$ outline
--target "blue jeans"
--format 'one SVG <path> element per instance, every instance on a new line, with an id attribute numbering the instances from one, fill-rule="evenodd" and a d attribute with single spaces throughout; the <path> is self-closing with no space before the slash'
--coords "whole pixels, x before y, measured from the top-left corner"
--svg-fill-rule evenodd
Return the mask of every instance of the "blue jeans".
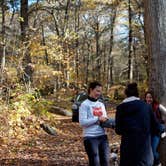
<path id="1" fill-rule="evenodd" d="M 111 165 L 108 163 L 110 162 L 109 159 L 110 152 L 109 147 L 108 140 L 106 135 L 102 135 L 104 136 L 92 137 L 85 137 L 84 140 L 84 144 L 86 152 L 88 156 L 89 162 L 89 166 L 107 166 Z"/>
<path id="2" fill-rule="evenodd" d="M 154 157 L 154 162 L 159 162 L 159 153 L 157 151 L 158 146 L 160 141 L 160 137 L 158 136 L 152 136 L 152 149 Z"/>
<path id="3" fill-rule="evenodd" d="M 152 145 L 152 149 L 154 157 L 154 163 L 158 164 L 159 162 L 159 154 L 157 150 L 160 140 L 160 136 L 155 136 L 157 135 L 153 136 L 152 137 L 151 143 Z M 165 129 L 165 125 L 161 124 L 160 125 L 160 129 L 162 133 Z"/>

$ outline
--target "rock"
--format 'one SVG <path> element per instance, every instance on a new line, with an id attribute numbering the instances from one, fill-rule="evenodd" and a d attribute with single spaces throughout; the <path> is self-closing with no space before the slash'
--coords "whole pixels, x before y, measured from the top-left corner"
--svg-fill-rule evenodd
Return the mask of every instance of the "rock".
<path id="1" fill-rule="evenodd" d="M 70 111 L 69 111 L 63 108 L 58 107 L 54 106 L 52 106 L 48 111 L 52 113 L 61 115 L 66 116 L 70 116 L 71 118 L 72 114 Z"/>
<path id="2" fill-rule="evenodd" d="M 56 133 L 55 129 L 54 129 L 50 126 L 47 124 L 40 124 L 40 127 L 46 132 L 51 135 L 54 135 L 55 137 Z"/>

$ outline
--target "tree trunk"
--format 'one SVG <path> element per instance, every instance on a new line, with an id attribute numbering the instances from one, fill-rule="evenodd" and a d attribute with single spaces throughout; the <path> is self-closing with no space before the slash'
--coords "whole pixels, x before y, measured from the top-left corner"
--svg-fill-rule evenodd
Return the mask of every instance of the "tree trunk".
<path id="1" fill-rule="evenodd" d="M 110 31 L 111 30 L 110 34 L 109 49 L 108 61 L 107 76 L 107 91 L 113 83 L 113 59 L 112 52 L 114 41 L 114 36 L 113 32 L 114 32 L 115 21 L 117 13 L 117 5 L 113 10 L 113 14 L 112 14 L 110 19 L 111 23 L 111 27 Z"/>
<path id="2" fill-rule="evenodd" d="M 35 19 L 34 17 L 33 27 L 35 28 L 37 24 L 38 14 L 38 12 L 39 0 L 37 0 L 35 6 Z"/>
<path id="3" fill-rule="evenodd" d="M 87 86 L 89 79 L 88 81 L 89 75 L 89 70 L 90 56 L 90 43 L 87 42 L 86 45 L 87 43 L 87 49 L 86 62 L 86 70 L 85 79 L 85 83 Z"/>
<path id="4" fill-rule="evenodd" d="M 25 66 L 30 63 L 31 63 L 31 59 L 29 51 L 29 48 L 27 47 L 28 43 L 27 28 L 28 30 L 28 0 L 21 0 L 21 10 L 20 12 L 22 20 L 20 22 L 21 30 L 21 34 L 22 42 L 25 43 L 25 54 L 23 60 L 23 66 Z"/>
<path id="5" fill-rule="evenodd" d="M 23 20 L 20 22 L 21 28 L 21 36 L 23 41 L 27 40 L 26 39 L 26 33 L 28 26 L 28 0 L 21 0 L 21 16 Z"/>
<path id="6" fill-rule="evenodd" d="M 1 4 L 2 8 L 2 43 L 3 41 L 2 46 L 2 56 L 0 58 L 1 67 L 0 74 L 1 74 L 0 77 L 0 83 L 3 83 L 3 78 L 4 80 L 3 76 L 4 78 L 3 74 L 5 66 L 6 51 L 6 47 L 5 34 L 6 33 L 5 30 L 5 4 L 4 0 L 2 0 Z"/>
<path id="7" fill-rule="evenodd" d="M 155 96 L 157 96 L 160 102 L 165 106 L 166 106 L 166 45 L 165 47 L 166 39 L 166 20 L 165 22 L 166 14 L 166 1 L 164 0 L 145 0 L 145 23 L 146 37 L 148 46 L 148 50 L 150 67 L 150 72 L 149 70 L 150 76 L 150 81 L 149 83 L 150 87 L 154 92 Z M 166 166 L 166 142 L 165 144 L 166 139 L 161 141 L 160 152 L 161 161 L 163 166 Z"/>
<path id="8" fill-rule="evenodd" d="M 129 21 L 129 35 L 128 39 L 129 37 L 128 41 L 129 39 L 128 48 L 128 80 L 132 81 L 133 80 L 133 76 L 132 73 L 133 75 L 132 66 L 132 49 L 131 51 L 132 45 L 132 17 L 131 4 L 131 0 L 128 0 L 128 15 L 129 19 L 128 17 Z"/>
<path id="9" fill-rule="evenodd" d="M 165 92 L 166 86 L 166 69 L 165 71 L 166 65 L 166 49 L 165 45 L 166 41 L 166 20 L 165 22 L 166 14 L 166 1 L 162 0 L 145 0 L 145 20 L 146 36 L 148 45 L 148 49 L 150 66 L 150 86 L 160 101 L 166 106 L 166 90 Z"/>
<path id="10" fill-rule="evenodd" d="M 68 28 L 69 15 L 70 1 L 71 0 L 67 0 L 67 3 L 65 9 L 65 14 L 64 21 L 64 25 L 63 29 L 64 27 L 63 32 L 63 36 Z"/>
<path id="11" fill-rule="evenodd" d="M 99 80 L 100 82 L 101 76 L 101 72 L 100 69 L 101 71 L 100 61 L 100 57 L 99 50 L 100 52 L 99 46 L 100 48 L 99 43 L 99 37 L 100 39 L 99 34 L 99 25 L 98 18 L 97 16 L 95 33 L 96 47 L 96 64 L 97 62 L 96 67 L 96 76 L 97 80 Z"/>
<path id="12" fill-rule="evenodd" d="M 42 25 L 42 42 L 43 46 L 46 46 L 45 38 L 44 29 L 44 25 Z M 49 64 L 48 55 L 46 47 L 44 51 L 45 51 L 45 61 L 47 65 Z"/>
<path id="13" fill-rule="evenodd" d="M 76 84 L 78 88 L 79 85 L 79 39 L 77 38 L 75 42 L 75 65 L 76 79 Z M 79 3 L 78 5 L 76 0 L 75 3 L 75 9 L 74 14 L 75 22 L 74 24 L 75 28 L 75 32 L 78 36 L 79 23 L 80 21 L 79 16 L 80 18 L 79 13 L 80 8 Z"/>

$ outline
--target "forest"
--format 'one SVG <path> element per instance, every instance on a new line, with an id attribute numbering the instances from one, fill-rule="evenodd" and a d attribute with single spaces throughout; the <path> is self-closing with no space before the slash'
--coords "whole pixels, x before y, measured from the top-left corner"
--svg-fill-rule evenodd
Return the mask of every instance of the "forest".
<path id="1" fill-rule="evenodd" d="M 77 93 L 87 90 L 89 82 L 96 80 L 100 82 L 103 86 L 103 95 L 108 104 L 107 109 L 109 116 L 114 117 L 115 115 L 116 107 L 125 97 L 123 93 L 126 83 L 131 82 L 137 82 L 141 98 L 147 89 L 152 89 L 160 102 L 166 106 L 166 39 L 166 1 L 154 0 L 43 0 L 0 0 L 0 106 L 0 165 L 78 165 L 86 166 L 88 161 L 82 142 L 82 130 L 78 123 L 72 123 L 71 118 L 73 101 Z M 115 134 L 114 130 L 110 129 L 108 131 L 110 145 L 119 144 L 120 138 Z M 166 166 L 166 160 L 163 156 L 163 166 Z M 166 145 L 166 139 L 163 143 L 163 150 Z M 46 132 L 46 128 L 52 131 L 53 133 Z"/>

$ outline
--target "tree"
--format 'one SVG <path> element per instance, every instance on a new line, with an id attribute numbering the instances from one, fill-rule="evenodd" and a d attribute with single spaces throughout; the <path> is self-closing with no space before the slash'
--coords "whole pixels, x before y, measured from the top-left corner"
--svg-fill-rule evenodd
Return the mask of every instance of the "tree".
<path id="1" fill-rule="evenodd" d="M 5 64 L 6 52 L 6 48 L 5 33 L 6 33 L 5 30 L 6 30 L 5 27 L 5 14 L 6 8 L 5 10 L 6 7 L 5 0 L 2 0 L 0 4 L 1 4 L 2 16 L 2 55 L 0 57 L 1 71 L 0 69 L 1 79 L 0 77 L 1 81 L 0 79 L 1 84 L 3 81 L 3 75 Z"/>
<path id="2" fill-rule="evenodd" d="M 132 57 L 131 56 L 132 52 L 131 47 L 132 49 L 132 39 L 133 41 L 132 34 L 132 17 L 131 4 L 131 0 L 128 0 L 128 12 L 129 26 L 129 34 L 128 39 L 129 37 L 128 42 L 128 53 L 129 51 L 128 56 L 128 79 L 132 81 L 133 78 L 132 73 L 132 62 L 131 61 Z"/>
<path id="3" fill-rule="evenodd" d="M 108 65 L 107 69 L 108 67 L 107 76 L 107 91 L 109 88 L 113 83 L 113 58 L 112 53 L 114 41 L 114 29 L 115 23 L 117 12 L 118 4 L 116 4 L 116 6 L 115 4 L 113 8 L 112 6 L 112 13 L 110 17 L 111 28 L 110 29 L 110 39 L 109 43 L 110 45 L 108 59 Z"/>
<path id="4" fill-rule="evenodd" d="M 150 68 L 150 72 L 149 70 L 150 76 L 150 80 L 149 84 L 150 88 L 154 91 L 154 93 L 158 98 L 161 103 L 165 106 L 166 106 L 166 59 L 166 45 L 165 47 L 166 39 L 166 20 L 165 22 L 166 14 L 166 1 L 154 0 L 146 0 L 144 1 L 145 9 L 145 27 L 146 37 L 148 49 Z M 165 155 L 166 157 L 165 151 L 166 147 L 166 139 L 163 143 L 163 147 L 162 145 L 160 149 L 161 159 L 162 165 L 166 165 L 166 160 Z"/>
<path id="5" fill-rule="evenodd" d="M 21 34 L 22 40 L 25 40 L 26 36 L 26 32 L 28 27 L 28 0 L 21 0 L 21 16 L 23 20 L 20 22 L 21 28 Z"/>
<path id="6" fill-rule="evenodd" d="M 28 0 L 20 0 L 21 6 L 20 12 L 21 18 L 22 18 L 20 22 L 21 30 L 21 35 L 22 41 L 26 43 L 25 46 L 26 44 L 27 49 L 25 53 L 25 56 L 23 62 L 24 63 L 26 63 L 22 65 L 24 66 L 25 65 L 25 66 L 29 63 L 31 63 L 31 59 L 30 54 L 28 49 L 30 48 L 27 47 L 28 43 L 28 32 L 27 34 L 28 26 Z"/>
<path id="7" fill-rule="evenodd" d="M 74 15 L 74 23 L 75 33 L 77 34 L 77 38 L 75 42 L 75 65 L 76 79 L 77 87 L 78 87 L 79 71 L 79 51 L 78 46 L 79 48 L 78 32 L 80 21 L 80 17 L 79 19 L 80 15 L 79 17 L 80 11 L 79 12 L 80 8 L 80 0 L 75 0 L 74 8 L 75 6 Z"/>

